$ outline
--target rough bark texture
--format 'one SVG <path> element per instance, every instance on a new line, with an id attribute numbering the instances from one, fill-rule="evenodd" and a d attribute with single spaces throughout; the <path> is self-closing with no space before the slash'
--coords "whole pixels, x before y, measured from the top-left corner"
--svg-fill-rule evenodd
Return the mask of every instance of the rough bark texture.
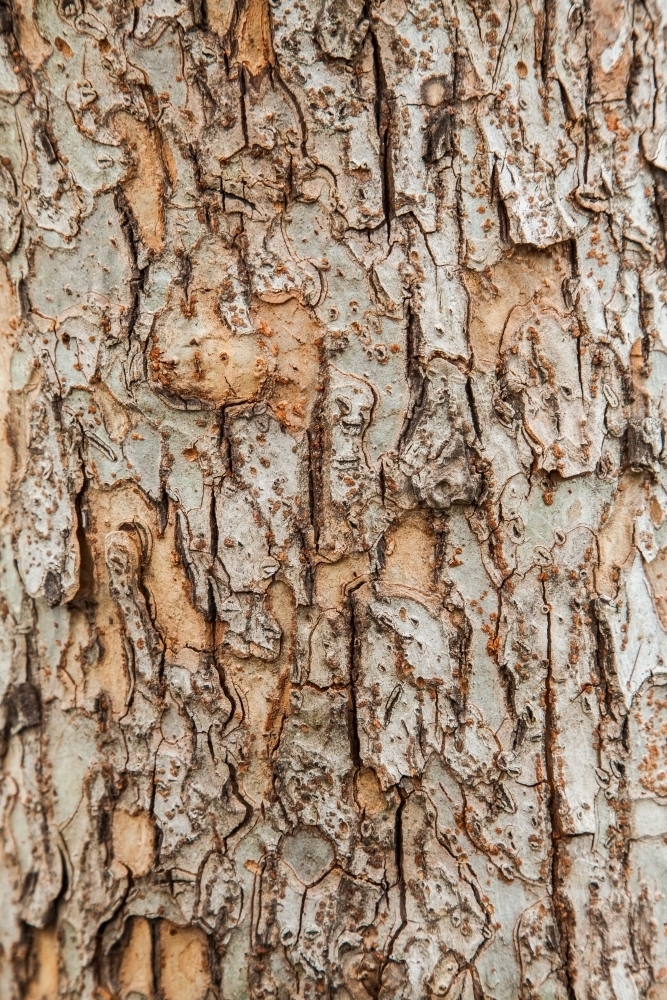
<path id="1" fill-rule="evenodd" d="M 667 21 L 665 0 L 0 0 L 0 259 L 2 538 L 0 553 L 0 1000 L 93 1000 L 369 1000 L 664 1000 L 667 995 L 667 270 Z"/>

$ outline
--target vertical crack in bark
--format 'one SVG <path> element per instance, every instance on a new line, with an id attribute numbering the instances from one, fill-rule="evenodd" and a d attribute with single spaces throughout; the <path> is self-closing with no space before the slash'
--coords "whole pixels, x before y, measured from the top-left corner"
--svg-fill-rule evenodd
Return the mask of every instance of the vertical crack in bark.
<path id="1" fill-rule="evenodd" d="M 558 944 L 562 962 L 561 970 L 563 974 L 568 1000 L 577 1000 L 572 973 L 573 964 L 575 960 L 570 932 L 572 925 L 572 914 L 562 893 L 561 884 L 559 846 L 564 839 L 559 809 L 560 794 L 555 764 L 554 743 L 557 731 L 555 717 L 556 712 L 552 657 L 552 612 L 547 599 L 546 588 L 543 583 L 542 592 L 547 622 L 547 645 L 545 691 L 545 728 L 544 737 L 546 772 L 546 777 L 549 790 L 549 811 L 551 838 L 551 868 L 550 872 L 551 892 L 555 917 L 558 928 Z"/>
<path id="2" fill-rule="evenodd" d="M 380 146 L 379 157 L 379 166 L 381 181 L 383 213 L 387 226 L 387 240 L 391 238 L 391 225 L 396 215 L 391 142 L 392 117 L 391 110 L 391 95 L 388 87 L 382 60 L 381 48 L 374 26 L 374 13 L 372 0 L 364 0 L 363 16 L 368 22 L 373 55 L 373 68 L 375 87 L 375 121 Z"/>

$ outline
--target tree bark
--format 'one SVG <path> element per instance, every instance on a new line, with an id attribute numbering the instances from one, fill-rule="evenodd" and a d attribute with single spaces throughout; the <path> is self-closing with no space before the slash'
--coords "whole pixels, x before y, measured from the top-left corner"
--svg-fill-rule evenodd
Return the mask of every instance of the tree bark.
<path id="1" fill-rule="evenodd" d="M 667 9 L 661 1 L 582 0 L 0 0 L 0 317 L 2 538 L 0 564 L 0 1000 L 369 1000 L 665 1000 L 667 996 L 667 269 Z"/>

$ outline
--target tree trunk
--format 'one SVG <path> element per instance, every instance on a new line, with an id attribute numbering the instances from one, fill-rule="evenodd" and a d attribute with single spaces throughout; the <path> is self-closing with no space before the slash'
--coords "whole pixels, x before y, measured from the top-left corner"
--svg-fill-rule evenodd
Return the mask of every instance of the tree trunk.
<path id="1" fill-rule="evenodd" d="M 667 996 L 667 281 L 667 21 L 664 1 L 474 0 L 0 0 L 0 290 L 3 531 L 0 554 L 0 1000 L 369 1000 L 665 1000 Z"/>

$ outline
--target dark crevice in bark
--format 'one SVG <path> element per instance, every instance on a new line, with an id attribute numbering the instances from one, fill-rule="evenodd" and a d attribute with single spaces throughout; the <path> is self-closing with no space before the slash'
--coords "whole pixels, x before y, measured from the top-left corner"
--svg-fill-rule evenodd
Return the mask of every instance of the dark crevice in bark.
<path id="1" fill-rule="evenodd" d="M 164 1000 L 164 990 L 162 980 L 162 968 L 160 942 L 160 921 L 153 919 L 149 921 L 151 948 L 151 965 L 153 985 L 156 1000 Z"/>
<path id="2" fill-rule="evenodd" d="M 93 553 L 87 537 L 87 532 L 90 526 L 88 511 L 86 505 L 86 493 L 89 487 L 89 482 L 85 475 L 81 491 L 77 494 L 74 504 L 77 524 L 76 531 L 76 537 L 79 548 L 80 557 L 79 570 L 79 587 L 71 602 L 72 606 L 79 605 L 85 605 L 89 602 L 94 600 L 95 592 L 95 573 Z"/>
<path id="3" fill-rule="evenodd" d="M 477 440 L 483 443 L 483 435 L 474 396 L 474 392 L 472 380 L 469 376 L 466 380 L 465 390 L 473 426 Z"/>
<path id="4" fill-rule="evenodd" d="M 574 948 L 570 931 L 573 927 L 573 916 L 570 905 L 561 890 L 561 872 L 560 845 L 565 843 L 560 816 L 560 794 L 556 772 L 553 743 L 557 737 L 556 712 L 555 700 L 556 696 L 552 657 L 552 613 L 548 603 L 545 584 L 542 589 L 544 605 L 547 609 L 547 646 L 545 688 L 545 728 L 544 737 L 546 776 L 549 789 L 548 806 L 551 829 L 551 891 L 554 913 L 559 935 L 559 950 L 562 961 L 562 971 L 568 1000 L 576 1000 L 572 971 L 575 960 Z"/>
<path id="5" fill-rule="evenodd" d="M 217 507 L 216 492 L 215 488 L 212 488 L 209 509 L 210 551 L 213 564 L 218 559 L 219 539 L 219 528 Z M 212 581 L 209 576 L 209 612 L 211 620 L 215 620 L 216 612 L 216 607 L 214 586 Z"/>
<path id="6" fill-rule="evenodd" d="M 157 533 L 159 538 L 162 538 L 169 522 L 170 499 L 166 487 L 162 484 L 159 497 L 153 504 L 158 519 L 157 524 Z"/>
<path id="7" fill-rule="evenodd" d="M 605 714 L 614 719 L 618 719 L 618 709 L 622 696 L 616 680 L 613 665 L 613 639 L 610 629 L 601 612 L 598 602 L 594 601 L 590 603 L 589 612 L 592 620 L 593 636 L 595 643 L 596 666 L 600 685 L 602 692 Z"/>
<path id="8" fill-rule="evenodd" d="M 308 156 L 307 145 L 308 134 L 306 121 L 300 104 L 293 92 L 285 82 L 280 72 L 278 64 L 271 67 L 271 76 L 278 84 L 287 96 L 293 108 L 298 119 L 301 133 L 300 142 L 300 154 L 305 160 Z"/>
<path id="9" fill-rule="evenodd" d="M 538 56 L 540 65 L 540 71 L 542 83 L 544 87 L 548 87 L 550 78 L 550 69 L 553 63 L 552 42 L 552 23 L 555 18 L 557 11 L 555 0 L 545 0 L 543 11 L 543 24 L 541 42 L 541 51 Z"/>
<path id="10" fill-rule="evenodd" d="M 500 678 L 505 690 L 505 699 L 508 711 L 514 723 L 513 747 L 518 746 L 518 735 L 521 716 L 517 713 L 516 697 L 516 677 L 506 662 L 504 662 L 499 654 L 499 646 L 500 610 L 502 599 L 502 594 L 505 583 L 502 584 L 499 595 L 499 610 L 493 640 L 493 659 L 495 660 Z"/>
<path id="11" fill-rule="evenodd" d="M 642 334 L 641 340 L 642 350 L 642 354 L 645 366 L 649 368 L 651 361 L 651 355 L 652 337 L 653 333 L 651 320 L 652 316 L 653 296 L 647 293 L 640 282 L 639 287 L 639 308 L 638 313 L 639 323 Z"/>
<path id="12" fill-rule="evenodd" d="M 361 748 L 358 725 L 357 694 L 359 642 L 356 632 L 356 611 L 353 593 L 348 597 L 348 611 L 350 627 L 350 645 L 349 649 L 350 671 L 350 677 L 348 699 L 348 727 L 350 742 L 350 751 L 353 765 L 357 772 L 362 768 Z"/>
<path id="13" fill-rule="evenodd" d="M 397 940 L 407 923 L 406 889 L 403 858 L 403 813 L 410 794 L 397 784 L 396 790 L 401 800 L 396 810 L 394 833 L 394 848 L 395 864 L 400 897 L 400 924 L 389 940 L 385 955 L 380 967 L 378 978 L 381 985 L 387 967 L 392 959 L 393 950 Z"/>
<path id="14" fill-rule="evenodd" d="M 667 247 L 667 172 L 651 163 L 646 163 L 653 177 L 654 187 L 654 200 L 662 238 L 663 247 Z M 663 261 L 663 268 L 667 269 L 667 254 L 665 254 Z"/>
<path id="15" fill-rule="evenodd" d="M 222 728 L 222 739 L 225 740 L 245 722 L 246 716 L 243 698 L 239 695 L 229 677 L 215 649 L 217 644 L 214 627 L 214 644 L 213 661 L 220 682 L 221 688 L 230 705 L 230 710 L 227 718 Z M 234 722 L 238 711 L 238 721 Z"/>
<path id="16" fill-rule="evenodd" d="M 240 107 L 242 131 L 245 149 L 249 147 L 249 135 L 247 119 L 246 99 L 247 93 L 247 87 L 246 70 L 240 66 L 238 73 L 238 78 L 240 94 Z"/>
<path id="17" fill-rule="evenodd" d="M 234 797 L 244 806 L 244 813 L 243 817 L 223 839 L 225 853 L 228 853 L 228 845 L 231 839 L 239 834 L 240 831 L 248 827 L 252 821 L 254 811 L 250 802 L 245 798 L 240 789 L 236 767 L 228 754 L 226 758 L 226 763 L 229 770 L 229 781 Z"/>
<path id="18" fill-rule="evenodd" d="M 7 36 L 14 34 L 13 15 L 13 0 L 0 0 L 0 34 Z"/>
<path id="19" fill-rule="evenodd" d="M 193 21 L 195 26 L 204 30 L 208 30 L 208 17 L 207 0 L 193 0 Z"/>
<path id="20" fill-rule="evenodd" d="M 501 241 L 509 246 L 514 246 L 510 233 L 510 219 L 505 202 L 500 191 L 497 160 L 495 158 L 491 174 L 490 185 L 490 198 L 492 203 L 495 203 L 498 217 L 499 231 Z"/>
<path id="21" fill-rule="evenodd" d="M 384 69 L 380 44 L 374 28 L 374 13 L 370 0 L 365 0 L 364 9 L 364 18 L 368 21 L 373 57 L 373 68 L 375 84 L 375 119 L 380 148 L 379 153 L 379 167 L 381 179 L 383 212 L 387 225 L 387 238 L 391 235 L 391 224 L 395 216 L 395 190 L 393 174 L 391 144 L 392 117 L 390 109 L 391 97 Z"/>
<path id="22" fill-rule="evenodd" d="M 192 258 L 186 253 L 179 253 L 177 256 L 179 268 L 179 272 L 178 281 L 181 285 L 186 303 L 190 306 L 190 286 L 193 274 Z"/>
<path id="23" fill-rule="evenodd" d="M 130 342 L 131 340 L 140 314 L 141 296 L 144 291 L 149 269 L 148 265 L 139 268 L 139 240 L 137 234 L 137 227 L 128 201 L 122 189 L 117 187 L 114 193 L 114 203 L 119 216 L 121 229 L 125 238 L 130 256 L 132 268 L 132 275 L 130 279 L 130 289 L 131 297 L 130 306 L 125 324 L 125 334 Z"/>
<path id="24" fill-rule="evenodd" d="M 590 26 L 593 15 L 588 0 L 583 0 L 582 5 L 583 15 L 579 11 L 577 15 L 580 20 L 580 24 L 583 31 L 586 56 L 586 80 L 583 101 L 586 110 L 584 114 L 583 127 L 584 146 L 583 151 L 583 178 L 585 183 L 589 184 L 591 180 L 588 173 L 592 142 L 592 129 L 590 116 L 588 110 L 593 100 L 594 90 L 594 66 L 590 54 L 591 41 L 590 34 Z"/>
<path id="25" fill-rule="evenodd" d="M 410 398 L 396 448 L 396 452 L 399 456 L 409 442 L 418 418 L 420 409 L 423 405 L 426 383 L 419 356 L 421 333 L 418 315 L 413 310 L 412 298 L 408 298 L 406 305 L 406 378 L 410 391 Z"/>

